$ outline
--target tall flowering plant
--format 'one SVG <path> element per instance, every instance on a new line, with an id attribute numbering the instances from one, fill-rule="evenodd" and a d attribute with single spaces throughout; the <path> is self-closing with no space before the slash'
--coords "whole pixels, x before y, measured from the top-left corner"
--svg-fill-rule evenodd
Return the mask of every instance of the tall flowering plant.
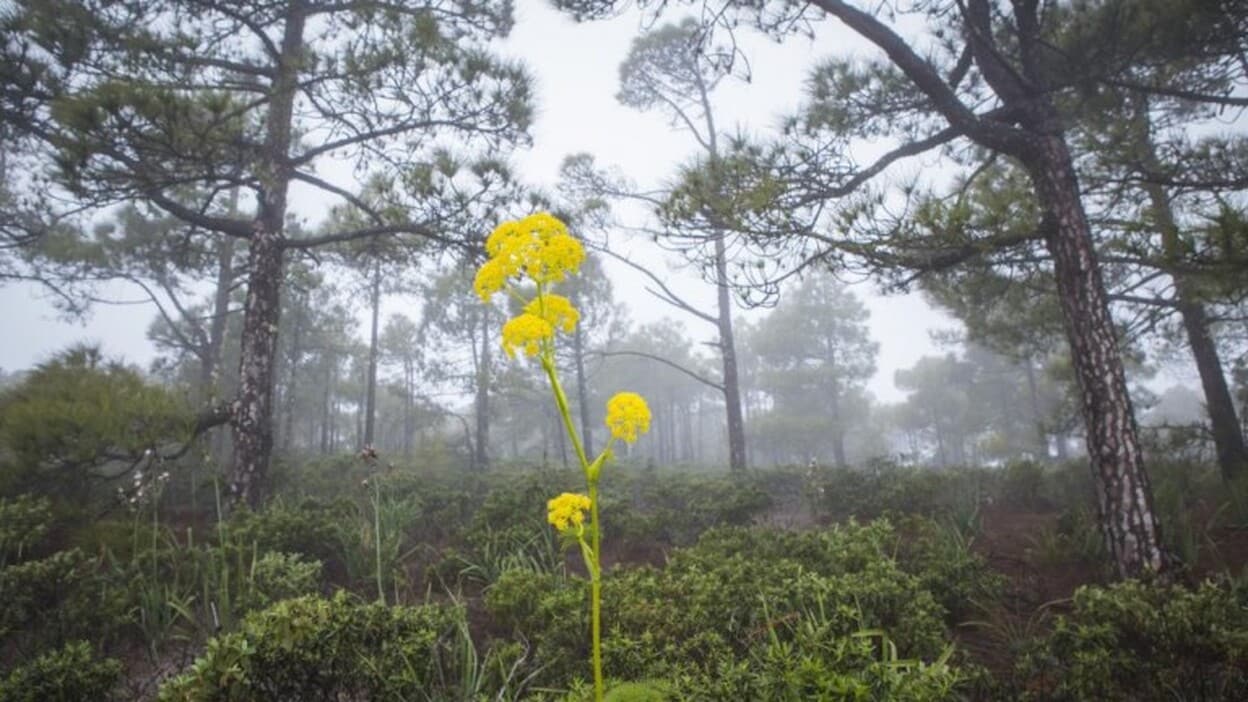
<path id="1" fill-rule="evenodd" d="M 578 544 L 590 577 L 592 658 L 595 699 L 601 701 L 604 694 L 601 653 L 601 528 L 599 516 L 599 478 L 602 467 L 611 457 L 616 441 L 632 443 L 649 430 L 651 415 L 644 399 L 635 393 L 621 392 L 607 402 L 606 423 L 612 437 L 603 451 L 591 460 L 574 425 L 567 400 L 554 362 L 557 336 L 574 332 L 580 314 L 568 299 L 553 292 L 555 286 L 577 272 L 586 255 L 580 242 L 569 234 L 563 222 L 548 213 L 537 213 L 519 220 L 502 222 L 485 242 L 488 259 L 479 269 L 473 282 L 475 292 L 487 303 L 498 293 L 505 293 L 521 302 L 522 313 L 503 324 L 501 345 L 512 359 L 519 354 L 537 359 L 548 379 L 556 405 L 586 479 L 586 493 L 565 493 L 550 499 L 547 505 L 550 526 Z M 518 284 L 526 279 L 536 286 L 531 299 Z"/>

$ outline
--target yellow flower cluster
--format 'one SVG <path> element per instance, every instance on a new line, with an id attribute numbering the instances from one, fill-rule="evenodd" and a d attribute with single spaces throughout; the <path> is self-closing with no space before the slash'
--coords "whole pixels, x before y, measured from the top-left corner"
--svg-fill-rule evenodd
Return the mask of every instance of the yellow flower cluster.
<path id="1" fill-rule="evenodd" d="M 577 272 L 585 257 L 585 252 L 580 242 L 569 234 L 565 225 L 550 213 L 540 212 L 517 221 L 513 220 L 502 223 L 487 238 L 486 251 L 490 258 L 479 270 L 474 281 L 474 290 L 486 302 L 494 294 L 504 289 L 509 279 L 524 274 L 540 286 L 561 281 L 569 274 Z"/>
<path id="2" fill-rule="evenodd" d="M 555 332 L 554 326 L 548 321 L 539 316 L 527 312 L 509 320 L 502 328 L 502 342 L 504 350 L 510 358 L 515 358 L 517 348 L 522 349 L 527 356 L 536 356 L 542 350 L 542 342 L 553 339 Z"/>
<path id="3" fill-rule="evenodd" d="M 630 444 L 636 442 L 639 433 L 648 433 L 651 419 L 651 413 L 645 401 L 640 395 L 630 392 L 621 392 L 612 397 L 608 402 L 605 422 L 613 437 Z"/>
<path id="4" fill-rule="evenodd" d="M 590 499 L 585 495 L 574 493 L 564 493 L 548 501 L 548 522 L 559 531 L 565 531 L 574 526 L 578 527 L 583 524 L 586 511 L 590 509 L 591 505 Z"/>
<path id="5" fill-rule="evenodd" d="M 541 318 L 548 322 L 551 326 L 569 334 L 573 332 L 579 319 L 579 313 L 567 298 L 559 295 L 551 294 L 543 294 L 528 303 L 524 308 L 524 312 Z"/>

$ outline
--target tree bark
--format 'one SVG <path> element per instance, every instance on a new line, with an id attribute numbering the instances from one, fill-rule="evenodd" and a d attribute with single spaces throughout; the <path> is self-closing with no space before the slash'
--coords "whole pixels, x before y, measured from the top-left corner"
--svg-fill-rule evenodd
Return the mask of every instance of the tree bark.
<path id="1" fill-rule="evenodd" d="M 279 233 L 261 229 L 252 237 L 249 253 L 249 280 L 241 347 L 239 396 L 235 402 L 232 420 L 235 455 L 231 473 L 227 482 L 227 492 L 231 505 L 245 504 L 254 508 L 258 508 L 273 443 L 272 419 L 273 373 L 277 335 L 276 328 L 280 313 L 280 283 L 283 267 Z"/>
<path id="2" fill-rule="evenodd" d="M 218 261 L 216 286 L 214 291 L 213 312 L 209 325 L 207 348 L 202 362 L 200 383 L 201 405 L 214 406 L 224 396 L 221 386 L 221 368 L 223 351 L 228 330 L 228 319 L 231 287 L 235 278 L 234 259 L 236 240 L 232 237 L 221 237 L 217 246 Z M 214 431 L 210 438 L 210 453 L 217 464 L 224 465 L 228 459 L 229 451 L 228 431 Z M 236 195 L 231 200 L 231 211 L 233 214 Z"/>
<path id="3" fill-rule="evenodd" d="M 292 0 L 288 10 L 266 118 L 265 141 L 259 155 L 260 194 L 253 235 L 249 238 L 248 284 L 241 349 L 239 398 L 235 401 L 233 421 L 235 456 L 227 483 L 228 502 L 232 505 L 244 504 L 259 507 L 273 445 L 272 419 L 273 370 L 280 317 L 280 295 L 283 276 L 283 248 L 288 189 L 292 171 L 289 154 L 293 124 L 294 100 L 302 58 L 305 17 L 303 0 Z"/>
<path id="4" fill-rule="evenodd" d="M 331 447 L 331 424 L 333 420 L 332 403 L 332 389 L 335 373 L 332 358 L 327 355 L 324 360 L 325 366 L 325 374 L 322 392 L 320 438 L 320 454 L 329 454 Z"/>
<path id="5" fill-rule="evenodd" d="M 1037 136 L 1033 154 L 1023 163 L 1036 187 L 1040 202 L 1053 223 L 1046 236 L 1046 246 L 1053 259 L 1057 285 L 1086 427 L 1087 447 L 1097 489 L 1097 501 L 1103 537 L 1122 578 L 1164 571 L 1167 564 L 1138 438 L 1138 430 L 1089 224 L 1081 201 L 1072 160 L 1061 133 Z"/>

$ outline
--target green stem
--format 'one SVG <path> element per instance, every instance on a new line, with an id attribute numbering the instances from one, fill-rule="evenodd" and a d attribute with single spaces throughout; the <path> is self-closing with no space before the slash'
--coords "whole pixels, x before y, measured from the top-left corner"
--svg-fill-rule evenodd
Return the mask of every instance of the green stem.
<path id="1" fill-rule="evenodd" d="M 595 701 L 602 702 L 604 696 L 604 687 L 602 669 L 601 640 L 601 563 L 599 558 L 601 537 L 599 525 L 597 480 L 589 483 L 589 494 L 591 506 L 591 532 L 593 564 L 591 571 L 591 620 L 592 642 L 592 660 L 595 694 Z"/>
<path id="2" fill-rule="evenodd" d="M 378 478 L 374 475 L 374 497 L 373 501 L 374 517 L 374 534 L 376 561 L 376 576 L 378 591 L 378 600 L 385 605 L 384 582 L 382 568 L 381 531 L 380 524 L 380 484 L 377 482 Z"/>
<path id="3" fill-rule="evenodd" d="M 557 376 L 553 360 L 543 354 L 541 364 L 548 377 L 566 431 L 569 436 L 582 467 L 583 472 L 588 473 L 590 462 L 586 454 L 582 443 L 573 423 L 566 395 Z M 594 523 L 596 529 L 596 519 Z"/>
<path id="4" fill-rule="evenodd" d="M 591 509 L 590 526 L 591 547 L 586 563 L 591 579 L 591 628 L 592 644 L 591 651 L 594 682 L 595 700 L 601 702 L 605 693 L 602 671 L 601 638 L 601 566 L 599 557 L 601 540 L 597 480 L 590 477 L 590 463 L 572 420 L 567 398 L 558 379 L 553 358 L 553 350 L 547 348 L 541 356 L 541 364 L 547 375 L 566 431 L 569 436 L 587 479 Z"/>

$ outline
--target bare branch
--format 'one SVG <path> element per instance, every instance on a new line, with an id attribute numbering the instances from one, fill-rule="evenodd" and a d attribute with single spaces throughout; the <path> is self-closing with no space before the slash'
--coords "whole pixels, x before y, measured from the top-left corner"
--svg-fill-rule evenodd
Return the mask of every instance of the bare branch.
<path id="1" fill-rule="evenodd" d="M 660 363 L 680 372 L 702 384 L 721 392 L 725 390 L 723 384 L 705 377 L 696 372 L 660 356 L 645 352 L 628 350 L 616 351 L 591 351 L 585 352 L 589 355 L 601 357 L 623 357 L 627 356 L 643 358 Z"/>
<path id="2" fill-rule="evenodd" d="M 675 293 L 653 272 L 628 258 L 605 247 L 595 246 L 593 248 L 625 264 L 649 278 L 659 289 L 661 293 L 648 289 L 647 290 L 661 300 L 706 322 L 718 326 L 719 322 L 718 318 L 697 309 Z"/>

